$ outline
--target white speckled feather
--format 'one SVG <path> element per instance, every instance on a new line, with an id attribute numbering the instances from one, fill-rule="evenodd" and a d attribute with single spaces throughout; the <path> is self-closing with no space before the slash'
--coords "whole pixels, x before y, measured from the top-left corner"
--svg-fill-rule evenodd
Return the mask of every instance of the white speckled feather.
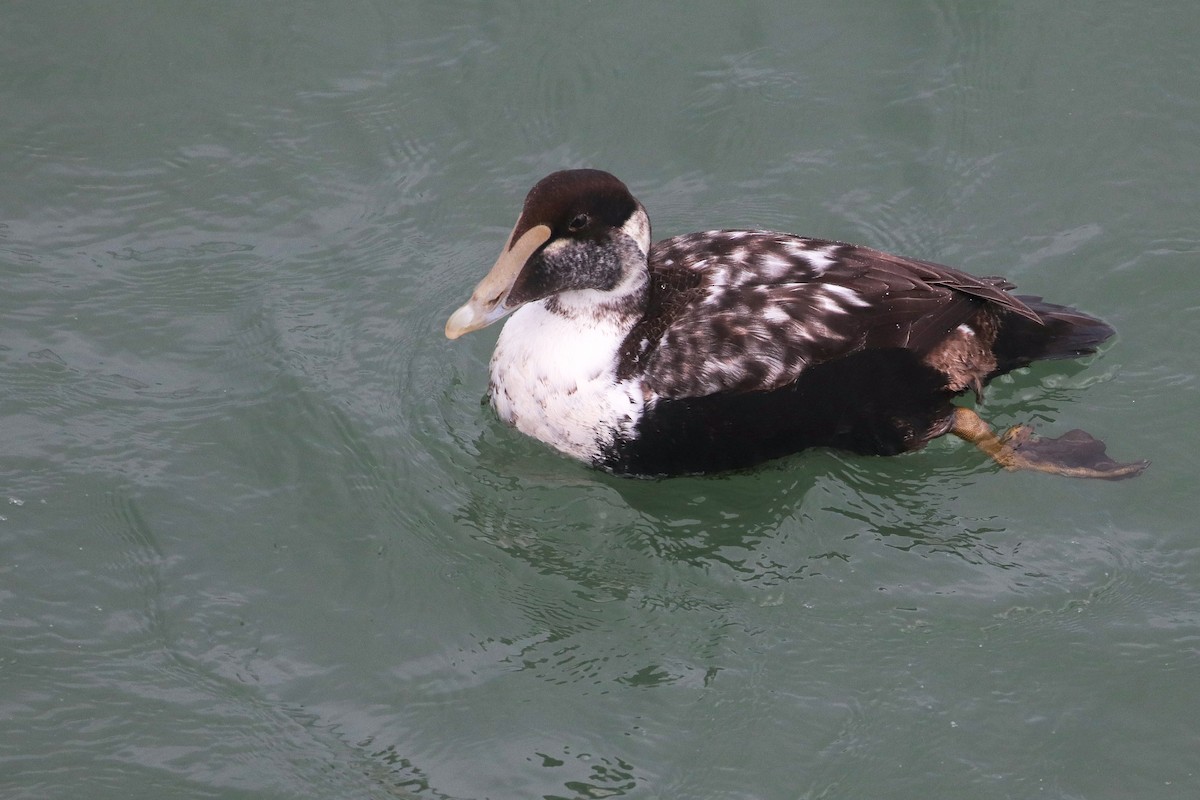
<path id="1" fill-rule="evenodd" d="M 502 420 L 576 458 L 594 462 L 618 435 L 629 435 L 642 415 L 646 401 L 639 380 L 616 378 L 617 351 L 630 325 L 616 317 L 588 318 L 585 325 L 576 317 L 548 310 L 543 301 L 519 308 L 506 324 L 498 340 L 490 366 L 492 404 Z M 590 305 L 585 298 L 569 298 L 583 307 Z"/>

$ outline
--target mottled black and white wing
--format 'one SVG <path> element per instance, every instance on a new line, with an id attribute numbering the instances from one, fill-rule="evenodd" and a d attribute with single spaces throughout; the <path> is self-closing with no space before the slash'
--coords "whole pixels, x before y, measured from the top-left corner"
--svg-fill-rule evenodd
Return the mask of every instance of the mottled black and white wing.
<path id="1" fill-rule="evenodd" d="M 656 244 L 651 252 L 652 305 L 648 326 L 631 334 L 624 352 L 626 363 L 637 362 L 647 387 L 663 398 L 699 397 L 716 393 L 770 390 L 794 382 L 804 369 L 868 349 L 903 348 L 923 357 L 987 304 L 1038 321 L 1037 315 L 1005 290 L 1013 287 L 1000 278 L 978 278 L 938 264 L 902 258 L 859 246 L 776 233 L 752 231 L 714 231 L 676 237 Z"/>

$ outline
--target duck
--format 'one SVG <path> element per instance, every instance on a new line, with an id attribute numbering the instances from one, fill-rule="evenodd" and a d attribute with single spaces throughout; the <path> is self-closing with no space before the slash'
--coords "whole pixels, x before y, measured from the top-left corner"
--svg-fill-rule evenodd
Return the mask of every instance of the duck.
<path id="1" fill-rule="evenodd" d="M 1116 481 L 1141 474 L 1148 461 L 1115 462 L 1103 442 L 1078 429 L 1053 439 L 1036 436 L 1027 424 L 997 434 L 969 403 L 954 402 L 970 392 L 979 406 L 989 381 L 1039 360 L 1076 358 L 1092 353 L 1115 333 L 1109 325 L 1074 308 L 1011 292 L 1016 287 L 1002 277 L 977 277 L 953 268 L 846 243 L 765 230 L 713 230 L 679 235 L 652 243 L 648 211 L 616 176 L 596 168 L 554 171 L 533 185 L 494 266 L 444 325 L 450 340 L 506 319 L 490 359 L 487 397 L 500 420 L 571 458 L 618 475 L 655 477 L 735 471 L 815 447 L 883 457 L 912 452 L 949 433 L 971 443 L 1002 468 Z"/>

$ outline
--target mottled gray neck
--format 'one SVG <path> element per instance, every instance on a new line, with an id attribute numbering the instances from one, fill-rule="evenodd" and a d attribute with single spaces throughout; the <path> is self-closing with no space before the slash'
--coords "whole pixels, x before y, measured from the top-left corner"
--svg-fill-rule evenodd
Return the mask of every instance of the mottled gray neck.
<path id="1" fill-rule="evenodd" d="M 588 289 L 562 292 L 543 301 L 547 310 L 557 315 L 589 324 L 606 323 L 627 331 L 644 315 L 647 307 L 649 278 L 648 271 L 643 257 L 641 264 L 627 269 L 620 283 L 612 289 L 607 291 Z"/>
<path id="2" fill-rule="evenodd" d="M 648 305 L 649 283 L 648 257 L 650 246 L 650 226 L 645 210 L 639 204 L 630 219 L 615 232 L 613 240 L 621 267 L 621 279 L 613 288 L 604 290 L 586 289 L 562 292 L 545 300 L 546 309 L 558 315 L 594 324 L 602 322 L 612 324 L 626 332 L 644 316 Z"/>

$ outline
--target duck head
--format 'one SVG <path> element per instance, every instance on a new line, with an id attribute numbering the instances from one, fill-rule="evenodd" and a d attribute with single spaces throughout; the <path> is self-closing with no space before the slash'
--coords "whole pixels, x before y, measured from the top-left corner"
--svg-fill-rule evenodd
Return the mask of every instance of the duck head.
<path id="1" fill-rule="evenodd" d="M 476 287 L 469 300 L 450 316 L 444 330 L 450 340 L 490 325 L 525 304 L 569 292 L 585 290 L 616 294 L 630 287 L 632 278 L 641 278 L 645 273 L 650 244 L 650 224 L 644 208 L 621 181 L 605 171 L 589 169 L 558 171 L 540 180 L 527 194 L 523 209 L 494 267 Z"/>

